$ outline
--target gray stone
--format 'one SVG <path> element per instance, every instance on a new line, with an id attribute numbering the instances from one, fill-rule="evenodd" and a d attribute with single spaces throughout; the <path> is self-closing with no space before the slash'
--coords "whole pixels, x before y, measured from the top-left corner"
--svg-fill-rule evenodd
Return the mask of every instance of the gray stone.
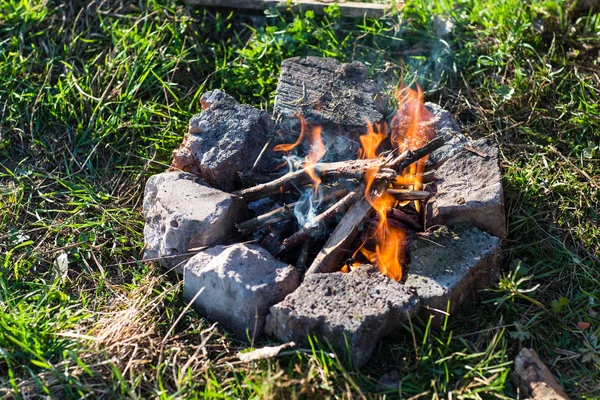
<path id="1" fill-rule="evenodd" d="M 429 112 L 432 114 L 435 127 L 436 136 L 444 136 L 446 139 L 446 144 L 430 154 L 426 165 L 438 167 L 455 154 L 464 148 L 467 143 L 467 140 L 451 113 L 435 103 L 427 102 L 425 105 Z"/>
<path id="2" fill-rule="evenodd" d="M 230 246 L 217 246 L 203 251 L 191 258 L 184 268 L 184 298 L 188 301 L 194 299 L 200 289 L 204 291 L 193 301 L 193 307 L 200 313 L 230 329 L 241 339 L 257 339 L 263 331 L 264 319 L 272 305 L 283 300 L 286 296 L 297 288 L 300 282 L 299 274 L 294 267 L 276 260 L 261 246 L 250 244 L 237 244 Z"/>
<path id="3" fill-rule="evenodd" d="M 398 370 L 393 370 L 381 376 L 377 383 L 376 387 L 375 392 L 379 393 L 386 392 L 399 392 L 401 389 L 401 379 Z"/>
<path id="4" fill-rule="evenodd" d="M 359 135 L 366 133 L 366 122 L 376 123 L 384 118 L 386 103 L 375 83 L 367 78 L 367 67 L 359 62 L 344 64 L 332 58 L 310 57 L 303 58 L 295 57 L 283 61 L 274 104 L 274 117 L 279 123 L 279 143 L 294 143 L 300 132 L 300 125 L 296 116 L 300 112 L 307 122 L 321 126 L 323 142 L 328 149 L 322 161 L 339 161 L 356 158 L 360 146 Z M 296 149 L 302 157 L 309 149 L 308 142 Z M 277 153 L 269 156 L 275 158 Z"/>
<path id="5" fill-rule="evenodd" d="M 160 263 L 169 268 L 180 266 L 189 256 L 184 255 L 189 249 L 226 243 L 234 231 L 234 224 L 245 218 L 247 210 L 243 201 L 229 194 L 210 187 L 201 182 L 196 176 L 183 172 L 166 172 L 150 177 L 147 182 L 144 195 L 143 210 L 145 221 L 144 232 L 145 244 L 144 259 L 153 259 L 168 256 L 175 256 L 161 259 Z"/>
<path id="6" fill-rule="evenodd" d="M 222 190 L 231 191 L 239 187 L 238 171 L 249 171 L 273 130 L 273 123 L 267 113 L 248 105 L 241 105 L 232 97 L 219 90 L 203 94 L 201 101 L 203 112 L 192 117 L 189 123 L 188 130 L 179 149 L 173 151 L 172 169 L 186 171 L 201 177 L 211 185 Z"/>
<path id="7" fill-rule="evenodd" d="M 469 149 L 463 148 L 437 167 L 435 174 L 438 180 L 427 187 L 433 194 L 427 201 L 425 208 L 425 226 L 444 225 L 451 226 L 461 223 L 469 223 L 489 233 L 502 239 L 506 236 L 506 225 L 501 170 L 499 164 L 499 152 L 497 144 L 487 139 L 481 139 L 471 143 Z"/>
<path id="8" fill-rule="evenodd" d="M 421 304 L 422 313 L 435 315 L 437 323 L 443 320 L 443 315 L 431 309 L 446 311 L 448 302 L 450 302 L 450 312 L 454 311 L 469 298 L 473 298 L 475 294 L 497 280 L 499 272 L 501 251 L 500 240 L 474 227 L 459 226 L 454 232 L 445 227 L 430 233 L 418 237 L 411 247 L 411 261 L 410 268 L 405 285 L 416 292 Z"/>
<path id="9" fill-rule="evenodd" d="M 302 345 L 308 345 L 307 337 L 314 334 L 321 340 L 329 343 L 339 353 L 348 354 L 355 365 L 361 366 L 369 359 L 379 339 L 398 329 L 407 316 L 415 311 L 418 302 L 415 296 L 403 285 L 384 276 L 372 266 L 362 266 L 348 274 L 340 272 L 307 275 L 300 287 L 282 302 L 272 307 L 267 318 L 266 332 L 284 342 L 293 341 Z"/>

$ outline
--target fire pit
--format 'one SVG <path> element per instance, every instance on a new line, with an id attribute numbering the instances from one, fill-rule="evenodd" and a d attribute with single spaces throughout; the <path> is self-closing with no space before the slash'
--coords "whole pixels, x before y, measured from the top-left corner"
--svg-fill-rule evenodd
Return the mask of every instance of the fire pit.
<path id="1" fill-rule="evenodd" d="M 366 77 L 366 67 L 358 62 L 344 64 L 332 59 L 310 57 L 284 60 L 272 118 L 265 112 L 237 103 L 232 97 L 218 90 L 202 96 L 202 113 L 192 118 L 180 149 L 174 150 L 171 170 L 148 179 L 144 203 L 146 248 L 144 255 L 184 274 L 184 296 L 197 311 L 223 324 L 241 338 L 253 340 L 264 333 L 283 341 L 307 342 L 308 335 L 315 335 L 338 351 L 347 352 L 358 366 L 367 361 L 380 338 L 398 329 L 405 319 L 417 312 L 440 319 L 497 278 L 501 239 L 506 235 L 503 198 L 497 146 L 487 139 L 468 141 L 449 113 L 433 103 L 424 103 L 420 88 L 399 87 L 396 92 L 397 109 L 388 110 L 388 101 Z"/>

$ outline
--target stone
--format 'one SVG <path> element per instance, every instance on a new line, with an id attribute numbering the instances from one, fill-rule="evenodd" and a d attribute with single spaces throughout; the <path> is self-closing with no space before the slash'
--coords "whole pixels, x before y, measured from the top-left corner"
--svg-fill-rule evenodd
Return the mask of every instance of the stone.
<path id="1" fill-rule="evenodd" d="M 443 319 L 444 315 L 434 310 L 446 311 L 448 302 L 450 302 L 450 312 L 454 312 L 468 299 L 474 298 L 478 291 L 487 287 L 497 280 L 500 268 L 501 247 L 499 239 L 474 227 L 464 225 L 452 231 L 445 227 L 419 236 L 411 247 L 411 262 L 405 285 L 416 293 L 421 304 L 421 309 L 424 314 L 431 314 L 437 319 L 433 322 L 440 323 Z"/>
<path id="2" fill-rule="evenodd" d="M 248 171 L 253 165 L 259 154 L 273 133 L 274 125 L 268 113 L 257 109 L 251 106 L 239 104 L 234 98 L 219 90 L 203 94 L 201 98 L 202 112 L 192 117 L 189 123 L 187 132 L 180 147 L 173 151 L 173 161 L 171 165 L 171 170 L 179 170 L 189 172 L 202 178 L 212 186 L 225 191 L 232 191 L 238 188 L 240 184 L 238 175 L 239 171 Z"/>
<path id="3" fill-rule="evenodd" d="M 401 379 L 398 370 L 395 369 L 381 376 L 377 383 L 375 391 L 376 393 L 389 392 L 399 392 L 401 389 Z"/>
<path id="4" fill-rule="evenodd" d="M 283 61 L 274 104 L 274 119 L 278 121 L 279 143 L 294 143 L 300 132 L 300 125 L 296 114 L 301 113 L 307 122 L 321 126 L 322 141 L 328 149 L 322 161 L 340 161 L 356 158 L 360 147 L 359 136 L 365 133 L 367 121 L 375 123 L 384 119 L 386 102 L 373 81 L 367 78 L 367 69 L 365 65 L 357 61 L 345 64 L 331 58 L 311 57 L 295 57 Z M 297 150 L 307 153 L 309 145 L 306 143 Z M 272 157 L 278 157 L 276 152 Z"/>
<path id="5" fill-rule="evenodd" d="M 380 339 L 398 329 L 403 321 L 416 310 L 418 302 L 416 297 L 402 284 L 387 278 L 372 266 L 364 265 L 348 273 L 338 272 L 323 274 L 308 274 L 298 289 L 288 296 L 280 303 L 273 306 L 267 318 L 265 332 L 283 342 L 293 341 L 298 344 L 308 346 L 308 335 L 316 335 L 320 340 L 330 344 L 338 353 L 348 355 L 355 365 L 361 366 L 369 359 Z"/>
<path id="6" fill-rule="evenodd" d="M 270 253 L 258 245 L 250 244 L 236 244 L 229 246 L 216 246 L 201 252 L 191 258 L 184 268 L 184 298 L 189 302 L 194 300 L 191 306 L 201 314 L 221 324 L 229 329 L 240 339 L 253 341 L 261 336 L 267 314 L 272 305 L 281 301 L 299 286 L 300 278 L 296 269 L 292 266 L 279 261 L 272 257 Z M 199 290 L 203 291 L 196 297 Z"/>
<path id="7" fill-rule="evenodd" d="M 437 104 L 428 102 L 424 105 L 432 115 L 435 128 L 436 136 L 444 136 L 447 142 L 441 147 L 430 154 L 427 164 L 430 167 L 438 167 L 455 154 L 464 148 L 467 143 L 467 140 L 451 113 Z"/>
<path id="8" fill-rule="evenodd" d="M 143 213 L 145 220 L 144 232 L 145 246 L 143 259 L 157 259 L 164 266 L 170 268 L 180 266 L 189 258 L 188 251 L 193 248 L 227 243 L 231 234 L 235 232 L 234 224 L 246 218 L 247 209 L 243 201 L 236 197 L 208 186 L 192 174 L 184 172 L 165 172 L 149 178 L 146 184 L 143 205 Z"/>
<path id="9" fill-rule="evenodd" d="M 443 225 L 452 226 L 462 223 L 469 223 L 489 233 L 502 239 L 506 236 L 506 225 L 502 181 L 502 174 L 499 164 L 499 152 L 497 144 L 488 139 L 482 139 L 472 142 L 455 153 L 447 160 L 437 167 L 435 174 L 437 181 L 428 186 L 427 190 L 433 193 L 427 201 L 425 207 L 425 224 L 426 228 L 436 225 Z"/>

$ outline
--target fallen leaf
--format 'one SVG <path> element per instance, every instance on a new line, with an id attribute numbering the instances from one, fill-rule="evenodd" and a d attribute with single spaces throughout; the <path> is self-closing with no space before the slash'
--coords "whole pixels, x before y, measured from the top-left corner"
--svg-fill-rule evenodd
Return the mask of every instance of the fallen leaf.
<path id="1" fill-rule="evenodd" d="M 577 323 L 578 328 L 583 331 L 587 330 L 590 326 L 590 323 L 588 322 L 583 322 L 581 321 Z"/>
<path id="2" fill-rule="evenodd" d="M 238 357 L 241 361 L 246 362 L 276 357 L 281 351 L 287 348 L 296 346 L 294 342 L 290 342 L 277 346 L 267 346 L 247 352 L 241 353 L 243 352 L 238 353 Z"/>
<path id="3" fill-rule="evenodd" d="M 65 251 L 61 250 L 58 254 L 54 261 L 53 266 L 53 275 L 54 279 L 60 280 L 60 282 L 64 282 L 68 277 L 69 264 L 68 260 L 68 256 Z"/>

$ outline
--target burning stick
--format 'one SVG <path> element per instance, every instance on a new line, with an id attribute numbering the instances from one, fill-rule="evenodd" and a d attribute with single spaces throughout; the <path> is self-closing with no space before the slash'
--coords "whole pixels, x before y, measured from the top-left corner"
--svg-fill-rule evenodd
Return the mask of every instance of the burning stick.
<path id="1" fill-rule="evenodd" d="M 272 254 L 278 255 L 287 250 L 292 249 L 298 246 L 308 239 L 315 230 L 319 228 L 320 225 L 333 217 L 349 206 L 352 202 L 356 200 L 360 193 L 364 191 L 364 185 L 362 185 L 345 196 L 314 219 L 313 223 L 309 225 L 307 224 L 291 236 L 284 240 L 277 250 Z"/>
<path id="2" fill-rule="evenodd" d="M 424 191 L 420 191 L 408 189 L 388 189 L 387 192 L 392 195 L 399 200 L 425 200 L 430 196 L 430 192 Z"/>
<path id="3" fill-rule="evenodd" d="M 295 202 L 283 206 L 271 211 L 236 225 L 239 232 L 243 235 L 248 235 L 258 230 L 281 221 L 294 219 L 293 209 L 299 202 Z M 325 202 L 335 198 L 339 198 L 346 195 L 350 190 L 346 188 L 335 188 L 328 190 L 324 193 L 322 202 Z"/>
<path id="4" fill-rule="evenodd" d="M 303 186 L 314 182 L 305 168 L 288 174 L 269 182 L 235 192 L 234 194 L 242 198 L 247 201 L 251 201 L 277 194 L 290 189 L 296 186 Z M 385 164 L 385 160 L 378 159 L 374 160 L 354 160 L 330 163 L 325 163 L 317 164 L 312 167 L 321 180 L 336 180 L 341 178 L 350 179 L 362 179 L 366 171 L 372 169 L 380 167 Z"/>
<path id="5" fill-rule="evenodd" d="M 338 267 L 350 243 L 354 241 L 361 225 L 366 221 L 372 210 L 371 205 L 363 194 L 351 208 L 346 213 L 322 249 L 317 256 L 308 270 L 306 274 L 315 273 L 326 273 L 335 271 Z M 408 166 L 434 151 L 443 145 L 445 141 L 445 137 L 438 137 L 422 147 L 414 151 L 406 151 L 385 166 L 397 171 L 401 171 Z M 386 190 L 390 183 L 390 180 L 378 180 L 373 186 L 374 191 L 381 193 Z"/>

